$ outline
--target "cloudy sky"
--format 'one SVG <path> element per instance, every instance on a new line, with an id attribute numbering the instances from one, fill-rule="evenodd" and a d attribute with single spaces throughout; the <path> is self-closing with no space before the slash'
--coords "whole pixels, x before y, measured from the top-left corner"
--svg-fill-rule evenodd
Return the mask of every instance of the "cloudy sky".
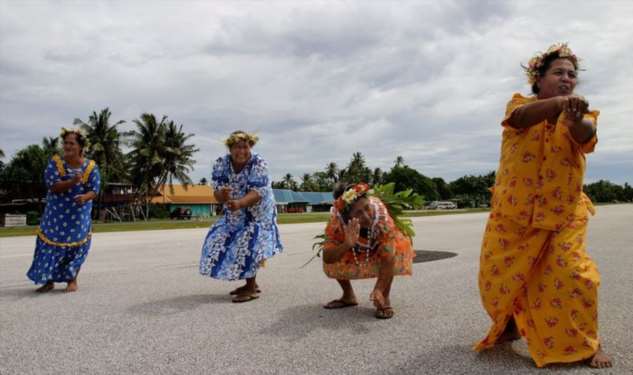
<path id="1" fill-rule="evenodd" d="M 241 129 L 256 132 L 262 140 L 255 149 L 269 161 L 275 179 L 289 172 L 296 176 L 323 168 L 331 160 L 344 167 L 355 150 L 364 153 L 370 167 L 390 168 L 397 155 L 426 175 L 452 180 L 463 175 L 485 173 L 497 167 L 500 139 L 500 122 L 506 103 L 514 92 L 530 92 L 520 65 L 556 41 L 567 41 L 582 61 L 583 70 L 577 92 L 586 96 L 592 107 L 601 110 L 598 151 L 589 157 L 588 182 L 602 179 L 633 184 L 633 1 L 446 1 L 386 2 L 351 1 L 339 2 L 295 1 L 283 2 L 157 1 L 59 2 L 0 0 L 0 147 L 9 158 L 18 149 L 54 134 L 77 117 L 86 120 L 91 111 L 109 107 L 115 120 L 127 120 L 126 130 L 143 111 L 166 116 L 183 125 L 199 148 L 193 179 L 209 176 L 212 161 L 225 152 L 222 141 L 232 130 Z"/>

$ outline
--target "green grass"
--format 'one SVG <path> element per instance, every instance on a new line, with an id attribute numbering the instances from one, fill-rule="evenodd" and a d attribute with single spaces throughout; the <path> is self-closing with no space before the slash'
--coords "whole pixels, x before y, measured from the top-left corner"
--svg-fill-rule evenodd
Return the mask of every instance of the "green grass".
<path id="1" fill-rule="evenodd" d="M 210 219 L 185 221 L 179 220 L 151 220 L 147 222 L 143 221 L 119 223 L 107 223 L 93 222 L 93 229 L 94 233 L 157 230 L 175 229 L 208 228 L 215 221 L 215 217 Z M 329 217 L 329 212 L 316 212 L 312 213 L 297 213 L 279 214 L 278 220 L 279 224 L 312 223 L 317 222 L 326 222 Z M 487 209 L 466 209 L 462 210 L 445 210 L 423 211 L 410 211 L 405 213 L 405 216 L 412 217 L 445 215 L 487 211 Z M 26 227 L 20 227 L 0 228 L 0 237 L 28 236 L 36 234 L 37 226 L 28 226 Z"/>

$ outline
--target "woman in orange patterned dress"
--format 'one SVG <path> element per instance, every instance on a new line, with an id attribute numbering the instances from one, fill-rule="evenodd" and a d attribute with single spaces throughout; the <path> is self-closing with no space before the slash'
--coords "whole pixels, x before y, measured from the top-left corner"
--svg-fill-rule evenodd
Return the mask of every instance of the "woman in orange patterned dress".
<path id="1" fill-rule="evenodd" d="M 587 360 L 590 366 L 598 368 L 611 367 L 611 360 L 601 349 L 598 336 L 597 293 L 600 277 L 595 264 L 585 251 L 588 216 L 595 212 L 590 200 L 582 191 L 586 153 L 592 152 L 597 141 L 596 134 L 598 111 L 590 111 L 588 100 L 573 93 L 577 82 L 578 60 L 566 44 L 557 44 L 530 60 L 526 70 L 534 95 L 526 97 L 516 93 L 508 104 L 504 121 L 500 163 L 493 190 L 492 207 L 482 243 L 480 263 L 479 284 L 482 303 L 494 323 L 486 336 L 474 349 L 481 351 L 502 342 L 525 337 L 531 356 L 539 368 L 551 363 L 567 363 Z"/>
<path id="2" fill-rule="evenodd" d="M 376 318 L 389 319 L 395 314 L 390 301 L 391 284 L 395 275 L 411 275 L 414 254 L 410 238 L 406 237 L 401 230 L 397 228 L 384 203 L 376 196 L 372 196 L 372 192 L 366 183 L 337 188 L 334 193 L 335 200 L 331 218 L 324 233 L 326 238 L 322 245 L 323 252 L 324 270 L 328 277 L 336 279 L 343 290 L 343 296 L 328 303 L 323 307 L 333 309 L 358 305 L 350 280 L 359 279 L 378 278 L 370 297 L 376 308 Z"/>

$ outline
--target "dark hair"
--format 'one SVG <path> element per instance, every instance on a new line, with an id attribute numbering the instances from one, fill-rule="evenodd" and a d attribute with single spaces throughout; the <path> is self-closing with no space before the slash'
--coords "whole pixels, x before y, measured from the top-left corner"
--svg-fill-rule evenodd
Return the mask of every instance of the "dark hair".
<path id="1" fill-rule="evenodd" d="M 333 194 L 333 196 L 335 200 L 342 196 L 345 191 L 353 187 L 355 185 L 353 184 L 347 184 L 342 182 L 338 182 L 334 187 Z"/>
<path id="2" fill-rule="evenodd" d="M 70 135 L 75 135 L 75 139 L 78 144 L 80 147 L 80 152 L 83 153 L 85 147 L 87 142 L 86 137 L 84 136 L 80 133 L 76 131 L 72 131 L 74 132 L 68 132 L 63 136 L 62 140 L 65 141 L 66 137 Z"/>
<path id="3" fill-rule="evenodd" d="M 560 58 L 562 59 L 566 59 L 574 65 L 574 69 L 578 69 L 577 62 L 569 58 L 565 57 L 560 57 L 560 53 L 557 51 L 546 56 L 543 60 L 542 64 L 538 70 L 538 77 L 544 77 L 546 72 L 554 61 Z M 536 82 L 533 82 L 531 89 L 533 94 L 538 94 L 540 90 Z"/>
<path id="4" fill-rule="evenodd" d="M 342 196 L 346 191 L 354 187 L 356 185 L 347 183 L 339 182 L 334 187 L 333 196 L 335 200 Z M 340 214 L 346 224 L 349 219 L 349 215 L 351 210 L 352 205 L 346 206 L 344 210 Z M 366 194 L 363 194 L 357 198 L 356 201 L 366 196 Z"/>

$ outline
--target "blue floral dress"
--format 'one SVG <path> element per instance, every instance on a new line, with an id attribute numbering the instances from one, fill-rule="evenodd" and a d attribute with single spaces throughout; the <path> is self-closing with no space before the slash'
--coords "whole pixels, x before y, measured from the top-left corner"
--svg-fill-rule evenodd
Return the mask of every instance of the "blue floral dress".
<path id="1" fill-rule="evenodd" d="M 41 220 L 37 235 L 33 262 L 27 273 L 28 278 L 37 284 L 43 284 L 49 282 L 68 282 L 75 278 L 88 253 L 91 243 L 91 222 L 92 200 L 81 205 L 74 202 L 75 196 L 92 191 L 98 194 L 100 187 L 100 176 L 99 171 L 94 161 L 85 159 L 80 168 L 73 169 L 56 154 L 49 162 L 44 174 L 44 179 L 48 190 L 45 210 Z M 83 176 L 80 182 L 64 193 L 55 193 L 50 190 L 56 182 L 70 179 L 75 173 L 79 173 Z"/>
<path id="2" fill-rule="evenodd" d="M 213 168 L 212 179 L 214 190 L 227 186 L 231 188 L 232 199 L 240 199 L 252 190 L 256 191 L 261 197 L 260 201 L 251 207 L 231 211 L 224 207 L 222 216 L 210 229 L 204 241 L 200 263 L 200 274 L 222 280 L 235 280 L 255 277 L 260 264 L 265 260 L 281 252 L 283 248 L 280 241 L 277 223 L 277 213 L 266 161 L 254 152 L 246 165 L 238 174 L 234 172 L 229 155 L 217 159 Z"/>

